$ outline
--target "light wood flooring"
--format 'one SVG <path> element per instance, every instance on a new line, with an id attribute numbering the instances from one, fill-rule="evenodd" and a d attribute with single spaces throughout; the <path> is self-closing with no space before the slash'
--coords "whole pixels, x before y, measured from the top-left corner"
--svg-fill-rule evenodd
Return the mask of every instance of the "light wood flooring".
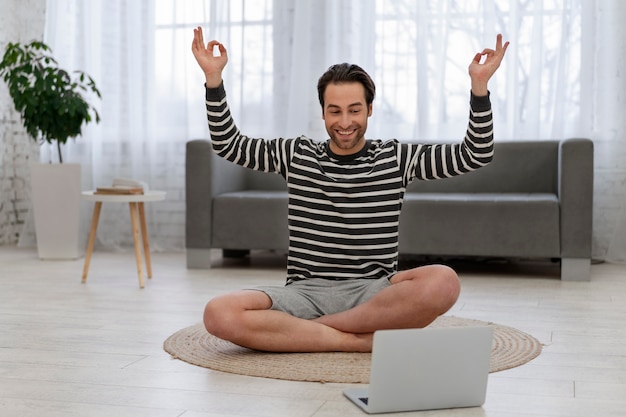
<path id="1" fill-rule="evenodd" d="M 360 416 L 365 415 L 341 395 L 345 385 L 295 382 L 240 376 L 208 370 L 173 359 L 161 348 L 164 340 L 175 331 L 200 321 L 205 302 L 217 294 L 250 286 L 283 283 L 283 259 L 260 254 L 250 262 L 217 260 L 212 270 L 186 270 L 183 253 L 152 254 L 154 276 L 141 291 L 138 286 L 133 252 L 94 252 L 88 282 L 81 285 L 82 261 L 39 261 L 34 250 L 0 246 L 0 417 L 121 417 L 316 416 Z M 537 337 L 546 347 L 536 360 L 517 368 L 490 375 L 485 406 L 478 408 L 399 414 L 393 415 L 528 417 L 532 416 L 601 417 L 626 416 L 626 265 L 593 264 L 591 283 L 560 282 L 557 269 L 552 266 L 492 264 L 459 266 L 464 291 L 451 314 L 517 327 Z"/>

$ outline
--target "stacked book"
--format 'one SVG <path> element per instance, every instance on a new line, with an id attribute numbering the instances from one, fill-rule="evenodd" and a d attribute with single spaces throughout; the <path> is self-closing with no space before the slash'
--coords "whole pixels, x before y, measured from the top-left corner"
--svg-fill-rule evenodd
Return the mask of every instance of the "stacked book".
<path id="1" fill-rule="evenodd" d="M 148 189 L 147 184 L 141 181 L 123 178 L 115 178 L 113 181 L 111 186 L 105 187 L 98 187 L 94 194 L 122 195 L 137 194 L 144 194 Z"/>

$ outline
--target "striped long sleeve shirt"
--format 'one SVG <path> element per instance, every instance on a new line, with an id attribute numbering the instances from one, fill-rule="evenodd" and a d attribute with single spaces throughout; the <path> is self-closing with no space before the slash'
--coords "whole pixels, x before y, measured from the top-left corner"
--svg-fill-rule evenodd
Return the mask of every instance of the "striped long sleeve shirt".
<path id="1" fill-rule="evenodd" d="M 365 147 L 355 155 L 341 156 L 331 153 L 328 142 L 319 142 L 303 136 L 289 139 L 262 139 L 245 136 L 240 132 L 231 116 L 223 84 L 219 88 L 206 88 L 206 107 L 213 149 L 220 156 L 236 164 L 256 170 L 278 174 L 286 179 L 288 190 L 288 211 L 289 245 L 287 272 L 287 284 L 297 280 L 320 278 L 337 280 L 348 279 L 375 279 L 397 273 L 399 225 L 399 218 L 406 186 L 413 180 L 430 180 L 460 175 L 488 164 L 493 156 L 492 112 L 489 97 L 471 96 L 469 122 L 464 140 L 456 144 L 431 144 L 401 143 L 396 140 L 368 140 Z"/>

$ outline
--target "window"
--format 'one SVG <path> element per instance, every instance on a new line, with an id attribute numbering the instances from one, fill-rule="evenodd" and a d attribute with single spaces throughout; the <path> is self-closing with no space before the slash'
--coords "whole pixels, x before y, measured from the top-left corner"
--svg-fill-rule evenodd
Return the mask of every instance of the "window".
<path id="1" fill-rule="evenodd" d="M 569 0 L 535 1 L 429 1 L 395 0 L 324 2 L 288 1 L 200 1 L 156 0 L 156 81 L 159 88 L 160 99 L 169 101 L 173 107 L 188 108 L 186 97 L 195 93 L 203 81 L 188 50 L 192 28 L 199 25 L 205 28 L 207 39 L 218 38 L 234 51 L 225 74 L 231 107 L 235 108 L 238 124 L 272 135 L 275 103 L 290 100 L 288 92 L 273 87 L 289 80 L 290 74 L 282 67 L 288 63 L 273 54 L 287 54 L 297 63 L 297 54 L 311 54 L 312 50 L 284 50 L 300 31 L 308 31 L 331 51 L 339 43 L 354 43 L 370 29 L 375 33 L 373 45 L 359 55 L 362 60 L 375 63 L 373 68 L 367 68 L 377 84 L 376 118 L 369 131 L 375 136 L 426 139 L 458 139 L 460 125 L 466 121 L 470 86 L 467 68 L 474 53 L 486 47 L 493 47 L 496 33 L 501 32 L 514 42 L 505 64 L 489 87 L 498 91 L 493 100 L 500 126 L 505 125 L 510 132 L 523 130 L 528 137 L 550 137 L 555 133 L 551 120 L 558 119 L 556 130 L 577 120 L 565 120 L 568 109 L 579 105 L 581 21 L 579 1 Z M 290 21 L 298 7 L 318 7 L 325 10 L 322 23 L 300 28 Z M 345 19 L 364 19 L 364 13 L 373 13 L 373 27 L 358 28 Z M 297 81 L 312 86 L 305 91 L 315 94 L 316 75 Z M 303 100 L 286 106 L 312 105 L 314 100 Z M 168 109 L 157 120 L 168 121 L 171 115 Z M 309 117 L 320 114 L 317 109 L 310 109 Z M 353 7 L 342 14 L 341 7 Z M 331 23 L 345 28 L 327 27 Z"/>
<path id="2" fill-rule="evenodd" d="M 244 106 L 237 111 L 239 123 L 262 125 L 265 118 L 270 117 L 273 79 L 272 66 L 273 48 L 272 1 L 212 1 L 192 0 L 183 2 L 172 0 L 155 0 L 155 77 L 157 88 L 157 102 L 164 103 L 158 111 L 157 120 L 162 126 L 161 132 L 190 129 L 190 137 L 205 137 L 206 117 L 201 111 L 203 76 L 190 51 L 193 28 L 203 26 L 205 40 L 218 39 L 230 49 L 240 51 L 236 56 L 246 57 L 240 63 L 230 56 L 225 75 L 231 107 Z M 183 110 L 189 114 L 181 114 L 178 110 Z"/>

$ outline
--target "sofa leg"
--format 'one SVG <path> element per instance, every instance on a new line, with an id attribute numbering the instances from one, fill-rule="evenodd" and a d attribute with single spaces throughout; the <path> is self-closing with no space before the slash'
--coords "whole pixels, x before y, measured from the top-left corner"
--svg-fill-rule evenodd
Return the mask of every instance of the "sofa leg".
<path id="1" fill-rule="evenodd" d="M 588 258 L 561 258 L 561 280 L 566 281 L 590 281 L 591 265 L 591 260 Z"/>
<path id="2" fill-rule="evenodd" d="M 198 249 L 186 248 L 186 263 L 188 269 L 211 269 L 211 249 Z"/>
<path id="3" fill-rule="evenodd" d="M 223 249 L 222 254 L 224 258 L 242 258 L 247 256 L 250 254 L 250 250 L 244 249 Z"/>

